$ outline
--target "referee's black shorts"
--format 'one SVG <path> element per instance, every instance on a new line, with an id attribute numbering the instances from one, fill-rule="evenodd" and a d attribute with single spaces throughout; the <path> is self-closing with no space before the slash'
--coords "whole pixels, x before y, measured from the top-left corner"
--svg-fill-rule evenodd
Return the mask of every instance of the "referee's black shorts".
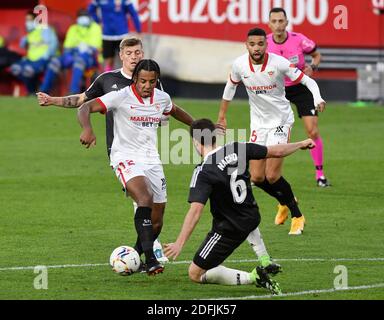
<path id="1" fill-rule="evenodd" d="M 102 42 L 103 52 L 102 51 L 104 60 L 105 59 L 108 58 L 114 58 L 116 54 L 120 50 L 119 47 L 121 40 L 104 40 L 104 38 Z"/>
<path id="2" fill-rule="evenodd" d="M 285 87 L 286 94 L 286 98 L 292 103 L 296 105 L 297 111 L 300 118 L 303 116 L 317 116 L 318 114 L 315 108 L 313 96 L 309 89 L 305 86 L 300 83 L 296 85 Z"/>
<path id="3" fill-rule="evenodd" d="M 211 230 L 208 234 L 193 258 L 193 262 L 202 269 L 207 270 L 211 269 L 221 264 L 226 258 L 230 256 L 235 249 L 242 243 L 246 240 L 248 234 L 239 235 L 233 238 L 216 232 Z"/>

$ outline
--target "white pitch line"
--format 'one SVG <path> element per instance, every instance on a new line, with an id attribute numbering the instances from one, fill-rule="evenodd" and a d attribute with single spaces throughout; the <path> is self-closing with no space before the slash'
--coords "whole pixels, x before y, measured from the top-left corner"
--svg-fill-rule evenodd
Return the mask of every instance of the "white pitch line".
<path id="1" fill-rule="evenodd" d="M 8 267 L 0 268 L 0 271 L 7 271 L 26 270 L 34 269 L 37 267 L 44 267 L 49 269 L 62 268 L 73 268 L 92 267 L 105 266 L 109 265 L 108 263 L 104 263 L 100 264 L 101 263 L 97 264 L 76 264 L 56 265 L 47 265 L 26 266 L 12 267 Z"/>
<path id="2" fill-rule="evenodd" d="M 380 257 L 375 258 L 289 258 L 273 259 L 274 261 L 279 262 L 329 262 L 352 261 L 384 261 L 384 258 Z M 28 270 L 32 270 L 39 266 L 43 266 L 49 269 L 64 268 L 76 268 L 91 267 L 108 266 L 108 263 L 97 263 L 95 264 L 87 263 L 85 264 L 75 264 L 53 265 L 45 265 L 27 266 L 5 267 L 0 268 L 0 271 L 7 271 Z M 227 260 L 224 262 L 230 263 L 253 262 L 257 262 L 257 259 L 239 259 L 237 260 Z M 182 261 L 177 261 L 169 262 L 169 264 L 188 264 L 192 262 L 189 260 L 184 260 Z"/>
<path id="3" fill-rule="evenodd" d="M 279 295 L 261 295 L 256 296 L 254 295 L 250 296 L 238 297 L 230 297 L 212 298 L 198 299 L 201 300 L 240 300 L 257 299 L 261 299 L 278 298 L 295 296 L 315 294 L 326 293 L 334 293 L 346 291 L 371 289 L 384 287 L 384 283 L 377 283 L 379 284 L 367 285 L 349 287 L 341 289 L 326 289 L 312 290 L 296 292 L 287 293 Z"/>

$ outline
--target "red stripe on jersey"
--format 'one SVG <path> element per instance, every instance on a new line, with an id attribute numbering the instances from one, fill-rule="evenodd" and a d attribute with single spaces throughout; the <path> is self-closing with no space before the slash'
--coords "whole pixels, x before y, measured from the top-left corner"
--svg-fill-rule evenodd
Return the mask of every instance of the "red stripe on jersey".
<path id="1" fill-rule="evenodd" d="M 100 98 L 96 98 L 96 101 L 105 109 L 101 111 L 100 112 L 100 113 L 105 114 L 107 112 L 107 108 L 106 106 Z"/>
<path id="2" fill-rule="evenodd" d="M 168 116 L 169 115 L 175 110 L 175 106 L 173 104 L 172 107 L 170 111 L 169 112 L 165 112 L 162 114 Z"/>
<path id="3" fill-rule="evenodd" d="M 251 58 L 249 55 L 249 65 L 251 72 L 254 72 L 254 70 Z"/>
<path id="4" fill-rule="evenodd" d="M 302 71 L 300 75 L 294 82 L 294 84 L 296 84 L 300 82 L 304 76 L 304 74 Z"/>
<path id="5" fill-rule="evenodd" d="M 141 96 L 137 93 L 136 88 L 134 84 L 131 85 L 132 89 L 132 90 L 134 94 L 140 103 L 144 104 L 144 102 Z"/>
<path id="6" fill-rule="evenodd" d="M 230 81 L 234 84 L 237 85 L 242 81 L 235 82 L 237 81 L 235 81 L 231 78 L 231 74 L 230 73 L 229 77 Z"/>
<path id="7" fill-rule="evenodd" d="M 261 72 L 265 71 L 265 69 L 267 65 L 269 57 L 268 53 L 266 52 L 264 57 L 264 61 L 262 67 L 260 71 Z"/>
<path id="8" fill-rule="evenodd" d="M 125 166 L 124 163 L 120 162 L 119 165 L 120 166 L 122 166 L 125 170 Z"/>
<path id="9" fill-rule="evenodd" d="M 296 67 L 294 64 L 290 64 L 289 67 L 293 68 L 297 68 Z"/>
<path id="10" fill-rule="evenodd" d="M 119 174 L 121 178 L 124 188 L 126 188 L 126 182 L 124 178 L 123 174 L 120 168 L 116 169 L 119 171 Z"/>
<path id="11" fill-rule="evenodd" d="M 150 104 L 152 105 L 153 104 L 154 96 L 154 91 L 156 90 L 153 90 L 150 97 Z"/>

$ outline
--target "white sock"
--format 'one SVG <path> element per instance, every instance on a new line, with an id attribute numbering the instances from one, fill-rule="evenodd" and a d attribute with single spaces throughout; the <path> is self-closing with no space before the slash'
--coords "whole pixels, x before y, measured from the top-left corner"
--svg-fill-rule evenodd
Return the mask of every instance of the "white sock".
<path id="1" fill-rule="evenodd" d="M 133 200 L 133 204 L 134 214 L 135 214 L 138 207 L 138 204 L 134 201 Z"/>
<path id="2" fill-rule="evenodd" d="M 259 257 L 267 255 L 269 256 L 263 240 L 261 234 L 258 227 L 256 229 L 250 232 L 247 238 L 247 240 L 250 244 L 255 253 L 256 253 L 257 257 Z"/>
<path id="3" fill-rule="evenodd" d="M 229 285 L 240 285 L 251 284 L 254 282 L 250 278 L 250 274 L 247 272 L 228 268 L 220 265 L 212 269 L 207 270 L 205 274 L 200 278 L 202 283 L 218 284 Z"/>

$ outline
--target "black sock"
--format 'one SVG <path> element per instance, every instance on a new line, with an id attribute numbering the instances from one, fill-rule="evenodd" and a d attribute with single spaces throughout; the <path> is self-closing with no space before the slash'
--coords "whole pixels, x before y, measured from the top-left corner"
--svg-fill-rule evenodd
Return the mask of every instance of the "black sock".
<path id="1" fill-rule="evenodd" d="M 141 247 L 141 242 L 139 237 L 138 235 L 134 248 L 138 253 L 141 256 L 143 252 L 142 245 Z"/>
<path id="2" fill-rule="evenodd" d="M 134 247 L 134 249 L 138 252 L 140 256 L 143 254 L 143 250 L 141 244 L 140 238 L 138 236 L 136 242 L 136 243 Z M 161 232 L 157 232 L 153 234 L 153 240 L 155 241 L 158 237 L 160 233 Z"/>
<path id="3" fill-rule="evenodd" d="M 271 186 L 274 190 L 277 196 L 276 197 L 280 203 L 280 204 L 285 205 L 290 209 L 291 215 L 293 217 L 301 217 L 302 215 L 295 199 L 293 192 L 289 183 L 281 176 L 275 183 L 271 184 Z"/>
<path id="4" fill-rule="evenodd" d="M 147 264 L 152 262 L 156 259 L 153 252 L 153 230 L 151 218 L 151 213 L 152 209 L 148 207 L 138 207 L 135 214 L 135 219 L 134 217 L 136 231 L 141 244 L 141 248 L 145 255 Z"/>
<path id="5" fill-rule="evenodd" d="M 273 197 L 279 200 L 277 197 L 276 193 L 274 189 L 271 184 L 270 184 L 266 178 L 265 178 L 263 182 L 259 183 L 254 183 L 256 186 L 260 188 Z"/>
<path id="6" fill-rule="evenodd" d="M 298 218 L 302 216 L 302 214 L 299 208 L 295 199 L 290 203 L 287 203 L 288 208 L 290 209 L 292 219 L 294 217 Z"/>

